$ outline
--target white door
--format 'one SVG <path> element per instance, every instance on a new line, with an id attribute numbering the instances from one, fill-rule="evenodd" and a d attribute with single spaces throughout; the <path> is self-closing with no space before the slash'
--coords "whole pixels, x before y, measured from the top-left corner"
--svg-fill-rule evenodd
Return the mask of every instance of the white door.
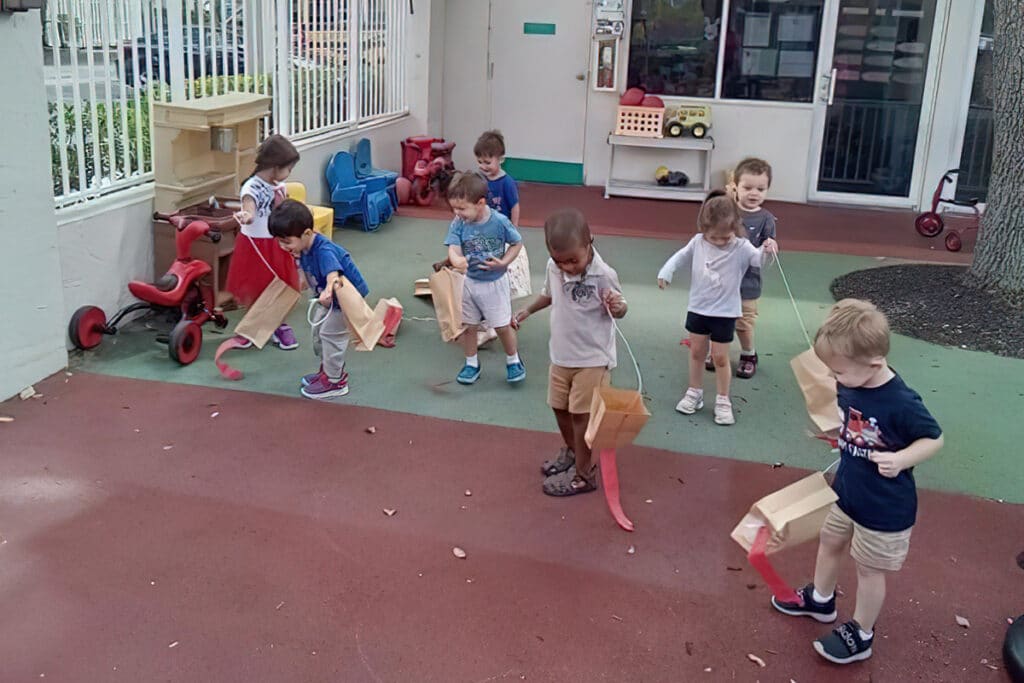
<path id="1" fill-rule="evenodd" d="M 583 179 L 583 153 L 591 27 L 591 3 L 584 0 L 492 0 L 490 4 L 489 77 L 492 128 L 500 129 L 506 140 L 507 155 L 506 170 L 517 179 L 580 184 Z"/>
<path id="2" fill-rule="evenodd" d="M 941 35 L 947 3 L 943 0 L 832 0 L 827 4 L 818 66 L 819 81 L 811 143 L 809 199 L 819 201 L 911 208 L 919 196 L 931 120 L 931 111 L 942 41 Z"/>

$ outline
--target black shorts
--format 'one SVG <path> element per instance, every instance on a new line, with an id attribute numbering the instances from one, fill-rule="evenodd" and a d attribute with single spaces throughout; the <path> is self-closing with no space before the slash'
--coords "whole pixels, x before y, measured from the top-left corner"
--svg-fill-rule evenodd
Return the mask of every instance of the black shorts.
<path id="1" fill-rule="evenodd" d="M 698 313 L 688 312 L 685 323 L 685 329 L 694 334 L 710 336 L 711 341 L 718 343 L 729 343 L 733 341 L 736 325 L 736 319 L 732 318 L 706 316 Z"/>

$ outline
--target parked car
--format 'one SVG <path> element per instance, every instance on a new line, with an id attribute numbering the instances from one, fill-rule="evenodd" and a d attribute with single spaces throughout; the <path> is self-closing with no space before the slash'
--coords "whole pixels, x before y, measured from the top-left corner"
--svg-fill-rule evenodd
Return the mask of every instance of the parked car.
<path id="1" fill-rule="evenodd" d="M 241 30 L 237 37 L 207 28 L 192 27 L 191 29 L 182 29 L 182 58 L 186 79 L 190 76 L 189 66 L 191 62 L 191 76 L 198 79 L 203 72 L 207 75 L 241 75 L 245 73 L 244 45 Z M 147 39 L 143 37 L 123 44 L 125 67 L 125 83 L 132 87 L 145 87 L 151 74 L 154 79 L 160 79 L 166 84 L 170 83 L 169 35 L 166 29 L 158 41 L 157 33 L 150 34 L 148 50 Z"/>

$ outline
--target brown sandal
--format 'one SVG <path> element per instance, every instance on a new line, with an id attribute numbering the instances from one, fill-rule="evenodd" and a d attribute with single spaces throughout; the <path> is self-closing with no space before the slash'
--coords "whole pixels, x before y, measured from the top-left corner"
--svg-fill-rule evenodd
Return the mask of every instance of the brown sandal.
<path id="1" fill-rule="evenodd" d="M 597 490 L 596 481 L 593 479 L 578 475 L 574 467 L 566 471 L 546 478 L 543 484 L 542 489 L 545 494 L 556 497 L 566 497 Z M 596 470 L 592 468 L 591 473 L 595 474 Z"/>

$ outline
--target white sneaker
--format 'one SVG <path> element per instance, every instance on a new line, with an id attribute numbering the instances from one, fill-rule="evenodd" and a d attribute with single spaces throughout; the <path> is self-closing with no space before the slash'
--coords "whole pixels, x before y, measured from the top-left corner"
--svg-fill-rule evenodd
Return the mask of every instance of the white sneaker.
<path id="1" fill-rule="evenodd" d="M 703 394 L 690 387 L 676 406 L 677 411 L 683 414 L 692 414 L 703 408 Z"/>
<path id="2" fill-rule="evenodd" d="M 731 401 L 727 398 L 721 396 L 716 398 L 716 402 L 714 408 L 714 419 L 716 423 L 720 425 L 731 425 L 735 424 L 735 418 L 733 413 Z"/>

